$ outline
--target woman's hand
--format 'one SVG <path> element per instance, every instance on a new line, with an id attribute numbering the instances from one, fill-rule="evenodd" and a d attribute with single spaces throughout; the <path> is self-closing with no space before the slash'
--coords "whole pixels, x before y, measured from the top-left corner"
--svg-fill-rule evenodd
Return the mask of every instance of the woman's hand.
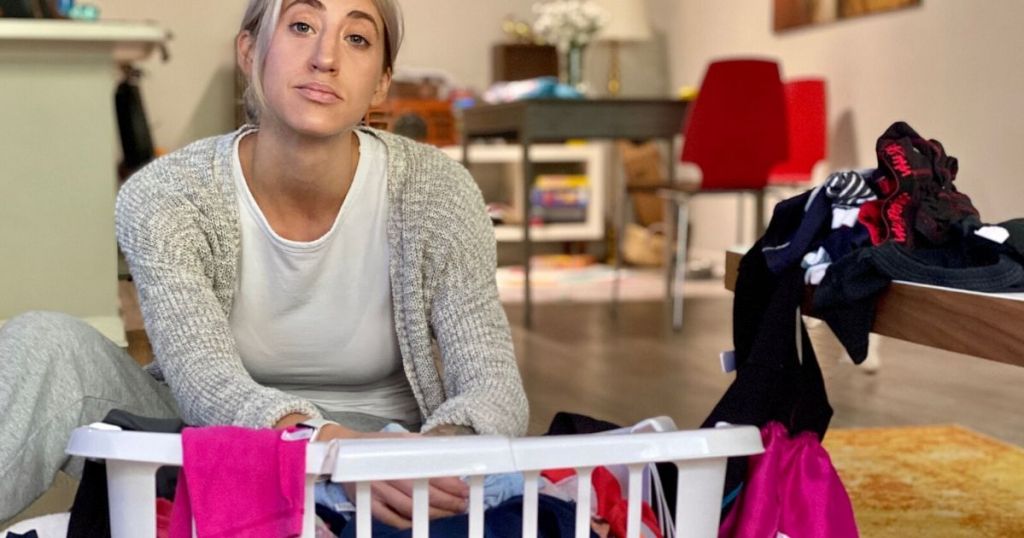
<path id="1" fill-rule="evenodd" d="M 399 529 L 411 528 L 413 512 L 413 480 L 393 480 L 391 481 L 376 481 L 371 484 L 372 514 L 374 518 L 389 526 Z M 429 504 L 428 515 L 431 520 L 465 513 L 468 507 L 469 486 L 460 479 L 453 477 L 429 479 Z M 323 442 L 338 439 L 364 439 L 413 438 L 422 436 L 414 433 L 361 432 L 336 424 L 326 424 L 319 430 L 316 441 Z M 440 426 L 422 435 L 449 435 L 473 434 L 470 428 Z M 299 422 L 305 419 L 302 415 L 291 415 L 278 422 L 277 427 L 285 427 Z M 354 504 L 356 497 L 356 483 L 342 483 L 348 497 Z"/>
<path id="2" fill-rule="evenodd" d="M 376 481 L 371 484 L 371 497 L 372 501 L 371 512 L 374 518 L 389 526 L 399 529 L 411 528 L 413 513 L 413 480 L 394 480 L 392 481 Z M 428 518 L 435 519 L 465 513 L 468 507 L 469 488 L 462 480 L 453 477 L 429 479 L 429 501 Z M 356 483 L 344 483 L 343 486 L 350 500 L 356 500 Z"/>
<path id="3" fill-rule="evenodd" d="M 399 529 L 411 528 L 413 512 L 413 480 L 393 480 L 391 481 L 376 481 L 371 484 L 372 514 L 374 518 L 389 526 Z M 469 487 L 462 480 L 452 477 L 430 479 L 429 484 L 429 504 L 428 515 L 430 520 L 464 513 L 468 507 Z M 378 439 L 393 438 L 415 438 L 421 435 L 413 433 L 357 432 L 337 425 L 329 424 L 322 428 L 317 440 L 372 438 Z M 356 496 L 356 483 L 344 483 L 343 486 L 349 499 L 355 502 Z"/>

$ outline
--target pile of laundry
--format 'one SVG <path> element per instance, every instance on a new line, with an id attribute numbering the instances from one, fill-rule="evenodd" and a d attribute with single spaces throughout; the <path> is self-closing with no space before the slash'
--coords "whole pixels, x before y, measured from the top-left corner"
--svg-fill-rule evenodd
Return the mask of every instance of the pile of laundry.
<path id="1" fill-rule="evenodd" d="M 892 280 L 898 280 L 989 293 L 1024 291 L 1024 217 L 996 224 L 985 224 L 968 196 L 954 187 L 959 161 L 948 155 L 939 140 L 926 140 L 907 124 L 899 121 L 883 132 L 876 145 L 878 168 L 861 171 L 845 171 L 831 175 L 823 186 L 782 204 L 778 210 L 801 222 L 793 234 L 780 227 L 767 230 L 761 248 L 773 272 L 778 273 L 799 255 L 807 283 L 817 285 L 813 302 L 814 314 L 824 319 L 857 364 L 864 360 L 867 352 L 867 336 L 873 323 L 876 301 Z"/>
<path id="2" fill-rule="evenodd" d="M 821 443 L 833 414 L 814 351 L 801 317 L 807 284 L 814 285 L 812 314 L 825 320 L 856 364 L 865 360 L 878 299 L 892 281 L 897 280 L 983 292 L 1024 292 L 1024 218 L 986 225 L 968 196 L 954 186 L 959 162 L 936 140 L 925 139 L 904 122 L 896 122 L 879 137 L 876 146 L 878 168 L 835 172 L 823 185 L 777 204 L 763 237 L 741 258 L 733 306 L 733 360 L 737 376 L 703 424 L 707 428 L 723 422 L 760 426 L 766 450 L 764 454 L 730 460 L 725 484 L 721 537 L 776 536 L 856 537 L 858 533 L 846 490 Z"/>

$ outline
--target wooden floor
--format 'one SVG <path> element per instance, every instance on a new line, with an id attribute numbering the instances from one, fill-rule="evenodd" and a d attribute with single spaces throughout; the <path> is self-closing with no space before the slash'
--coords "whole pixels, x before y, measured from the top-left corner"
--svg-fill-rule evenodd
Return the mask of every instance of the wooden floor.
<path id="1" fill-rule="evenodd" d="M 698 427 L 734 377 L 720 372 L 718 352 L 731 348 L 731 302 L 730 298 L 687 298 L 685 325 L 679 334 L 671 330 L 661 303 L 624 304 L 617 319 L 612 319 L 607 304 L 543 304 L 534 306 L 534 330 L 523 330 L 521 306 L 506 306 L 513 329 L 517 356 L 531 406 L 530 433 L 542 433 L 555 412 L 566 409 L 623 424 L 659 414 L 672 416 L 680 427 Z M 835 412 L 832 427 L 858 427 L 956 423 L 1024 447 L 1024 368 L 938 351 L 891 339 L 884 340 L 880 349 L 881 369 L 872 375 L 860 367 L 837 361 L 838 347 L 823 327 L 812 334 Z"/>

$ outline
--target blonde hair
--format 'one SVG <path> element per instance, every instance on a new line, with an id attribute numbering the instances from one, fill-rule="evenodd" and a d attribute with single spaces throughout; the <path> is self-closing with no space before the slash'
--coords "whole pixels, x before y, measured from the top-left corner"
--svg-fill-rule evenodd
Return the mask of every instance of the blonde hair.
<path id="1" fill-rule="evenodd" d="M 249 0 L 241 24 L 240 32 L 249 32 L 255 39 L 252 68 L 243 97 L 243 103 L 247 121 L 252 124 L 259 124 L 260 114 L 266 103 L 262 83 L 263 66 L 281 13 L 283 0 Z M 404 37 L 404 23 L 402 11 L 398 0 L 372 0 L 383 21 L 384 41 L 385 46 L 383 67 L 385 72 L 393 72 L 395 62 Z"/>

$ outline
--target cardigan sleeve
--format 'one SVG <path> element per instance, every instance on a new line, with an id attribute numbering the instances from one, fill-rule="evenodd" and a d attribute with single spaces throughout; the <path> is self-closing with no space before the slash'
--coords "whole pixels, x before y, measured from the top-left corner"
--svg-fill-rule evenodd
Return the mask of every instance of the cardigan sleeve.
<path id="1" fill-rule="evenodd" d="M 469 426 L 478 433 L 516 436 L 525 434 L 528 421 L 528 405 L 514 354 L 509 324 L 499 300 L 496 282 L 496 244 L 492 225 L 486 213 L 480 191 L 467 171 L 453 162 L 444 167 L 443 196 L 435 196 L 437 204 L 443 204 L 443 210 L 433 212 L 442 221 L 433 223 L 442 255 L 432 257 L 440 267 L 434 272 L 430 322 L 440 350 L 446 399 L 429 418 L 423 429 L 442 424 Z"/>
<path id="2" fill-rule="evenodd" d="M 188 168 L 169 164 L 166 159 L 152 164 L 132 178 L 119 192 L 116 208 L 117 238 L 128 262 L 137 289 L 147 333 L 153 345 L 157 363 L 175 398 L 184 422 L 195 425 L 233 425 L 253 427 L 270 427 L 287 414 L 296 413 L 319 416 L 317 408 L 306 401 L 256 383 L 244 368 L 231 333 L 226 310 L 214 292 L 212 266 L 216 242 L 205 236 L 200 225 L 201 219 L 218 218 L 203 213 L 190 198 L 172 186 Z"/>

